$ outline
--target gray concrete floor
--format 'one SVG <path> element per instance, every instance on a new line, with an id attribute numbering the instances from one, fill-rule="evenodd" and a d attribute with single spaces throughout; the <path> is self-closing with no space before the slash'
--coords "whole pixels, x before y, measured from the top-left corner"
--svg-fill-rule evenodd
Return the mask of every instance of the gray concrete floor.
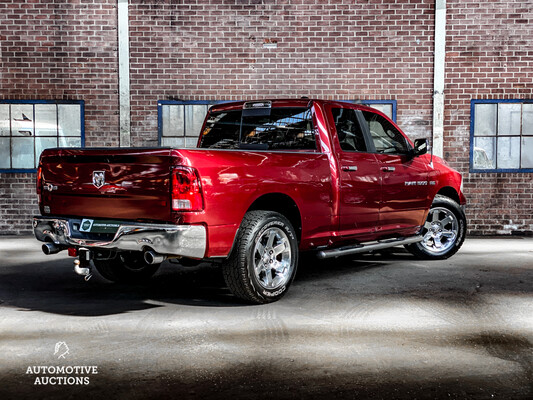
<path id="1" fill-rule="evenodd" d="M 296 279 L 287 296 L 275 304 L 251 307 L 234 300 L 225 287 L 219 270 L 208 265 L 186 269 L 165 263 L 156 276 L 144 285 L 131 286 L 111 284 L 96 274 L 88 283 L 72 272 L 72 259 L 63 254 L 44 257 L 37 242 L 30 238 L 0 237 L 0 398 L 147 398 L 319 398 L 492 399 L 533 399 L 533 238 L 469 239 L 459 253 L 447 261 L 429 262 L 417 260 L 402 250 L 321 262 L 306 260 L 300 267 Z M 36 377 L 65 376 L 27 373 L 32 366 L 97 366 L 98 374 L 89 376 L 89 385 L 34 385 Z M 63 360 L 53 353 L 57 342 L 66 342 L 70 351 Z"/>

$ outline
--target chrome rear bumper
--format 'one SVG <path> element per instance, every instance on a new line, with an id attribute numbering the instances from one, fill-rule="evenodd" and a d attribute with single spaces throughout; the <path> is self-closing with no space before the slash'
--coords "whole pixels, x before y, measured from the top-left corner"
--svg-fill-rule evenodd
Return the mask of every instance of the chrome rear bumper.
<path id="1" fill-rule="evenodd" d="M 111 250 L 136 251 L 145 251 L 150 249 L 161 254 L 188 257 L 200 259 L 204 257 L 207 245 L 206 230 L 204 226 L 198 225 L 178 225 L 156 224 L 146 224 L 130 222 L 122 222 L 112 239 L 107 241 L 78 238 L 73 235 L 69 219 L 48 217 L 34 217 L 33 225 L 35 237 L 42 242 L 52 242 L 57 245 L 66 247 L 75 246 L 90 248 L 99 248 Z"/>

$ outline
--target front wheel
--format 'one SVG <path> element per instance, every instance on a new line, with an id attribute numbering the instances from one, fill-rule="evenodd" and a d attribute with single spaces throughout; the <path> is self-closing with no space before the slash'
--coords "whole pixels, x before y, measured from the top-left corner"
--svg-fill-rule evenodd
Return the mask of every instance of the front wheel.
<path id="1" fill-rule="evenodd" d="M 120 253 L 113 259 L 98 260 L 98 259 L 93 260 L 95 266 L 98 272 L 105 278 L 111 281 L 121 283 L 139 283 L 147 280 L 157 271 L 161 264 L 148 264 L 144 259 L 143 252 L 123 252 L 125 253 Z"/>
<path id="2" fill-rule="evenodd" d="M 281 298 L 287 291 L 295 276 L 298 259 L 298 244 L 295 232 L 290 222 L 281 214 L 270 211 L 251 211 L 246 214 L 239 229 L 233 251 L 222 267 L 225 281 L 231 291 L 235 296 L 252 303 L 261 304 L 273 302 Z"/>
<path id="3" fill-rule="evenodd" d="M 462 245 L 465 239 L 466 229 L 466 218 L 464 212 L 456 202 L 446 196 L 437 195 L 434 200 L 425 223 L 420 234 L 424 237 L 421 242 L 408 245 L 405 247 L 413 254 L 424 259 L 445 259 L 450 257 L 457 252 Z"/>

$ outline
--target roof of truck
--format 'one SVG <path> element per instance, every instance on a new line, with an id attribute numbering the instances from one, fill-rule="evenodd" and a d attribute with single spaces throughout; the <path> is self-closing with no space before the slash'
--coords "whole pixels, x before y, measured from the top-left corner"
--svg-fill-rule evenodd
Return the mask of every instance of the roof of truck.
<path id="1" fill-rule="evenodd" d="M 301 98 L 299 99 L 270 99 L 252 100 L 220 103 L 212 106 L 210 110 L 212 111 L 233 110 L 239 110 L 243 109 L 245 103 L 263 103 L 270 102 L 272 107 L 307 107 L 312 102 L 318 102 L 323 104 L 327 103 L 341 107 L 347 107 L 364 110 L 366 109 L 370 110 L 371 108 L 364 105 L 346 101 L 327 100 L 317 99 Z"/>

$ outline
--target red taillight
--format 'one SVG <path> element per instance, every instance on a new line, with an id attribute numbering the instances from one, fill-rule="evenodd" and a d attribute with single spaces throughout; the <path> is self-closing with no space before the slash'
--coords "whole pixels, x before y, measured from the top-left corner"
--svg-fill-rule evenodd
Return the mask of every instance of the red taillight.
<path id="1" fill-rule="evenodd" d="M 199 211 L 203 210 L 203 199 L 200 181 L 197 172 L 194 168 L 181 166 L 174 168 L 172 175 L 172 209 L 176 211 Z"/>
<path id="2" fill-rule="evenodd" d="M 37 172 L 36 190 L 37 192 L 38 198 L 38 202 L 41 203 L 42 185 L 42 168 L 43 167 L 39 166 Z"/>

